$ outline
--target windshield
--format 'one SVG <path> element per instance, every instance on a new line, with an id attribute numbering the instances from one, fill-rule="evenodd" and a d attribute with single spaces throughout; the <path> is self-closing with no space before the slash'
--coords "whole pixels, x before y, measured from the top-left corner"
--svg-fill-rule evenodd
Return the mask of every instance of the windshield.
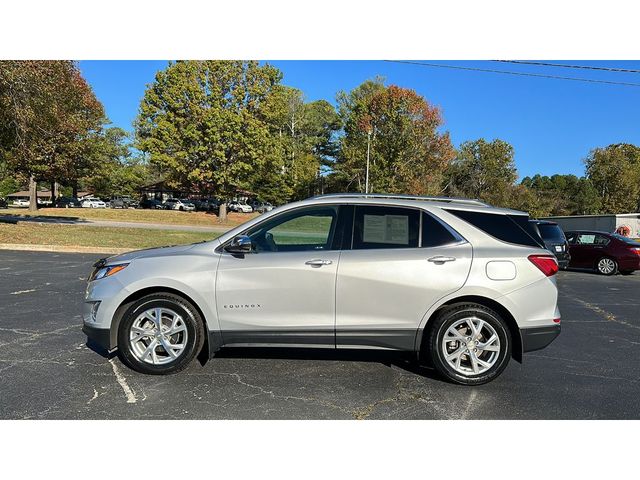
<path id="1" fill-rule="evenodd" d="M 562 242 L 563 243 L 566 241 L 565 236 L 562 230 L 558 225 L 550 224 L 537 224 L 538 228 L 540 231 L 542 238 L 546 241 Z"/>

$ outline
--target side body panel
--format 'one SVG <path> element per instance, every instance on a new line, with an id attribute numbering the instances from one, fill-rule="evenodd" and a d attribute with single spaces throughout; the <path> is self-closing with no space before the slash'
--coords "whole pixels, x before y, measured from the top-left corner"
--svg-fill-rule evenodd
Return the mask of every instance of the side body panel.
<path id="1" fill-rule="evenodd" d="M 458 290 L 464 285 L 471 265 L 472 249 L 470 244 L 464 243 L 445 247 L 366 250 L 351 250 L 343 252 L 340 260 L 336 290 L 336 344 L 338 348 L 348 348 L 352 346 L 412 350 L 417 330 L 424 313 L 441 298 Z M 454 261 L 438 263 L 427 261 L 436 256 L 453 257 Z"/>
<path id="2" fill-rule="evenodd" d="M 340 255 L 339 251 L 305 251 L 247 254 L 242 259 L 224 252 L 221 257 L 216 280 L 217 306 L 224 344 L 308 344 L 334 347 L 335 292 L 336 272 Z M 324 260 L 331 263 L 314 267 L 305 263 L 314 260 Z"/>

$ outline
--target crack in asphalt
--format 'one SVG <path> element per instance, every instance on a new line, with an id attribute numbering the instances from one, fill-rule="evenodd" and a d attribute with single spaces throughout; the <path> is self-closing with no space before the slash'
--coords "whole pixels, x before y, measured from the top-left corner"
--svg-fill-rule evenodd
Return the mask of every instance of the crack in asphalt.
<path id="1" fill-rule="evenodd" d="M 276 399 L 281 399 L 287 401 L 291 400 L 316 403 L 316 404 L 337 410 L 347 415 L 356 420 L 363 420 L 369 418 L 380 405 L 395 403 L 403 401 L 411 400 L 426 404 L 433 408 L 439 415 L 445 418 L 451 418 L 450 414 L 442 409 L 438 408 L 437 402 L 425 397 L 421 394 L 411 390 L 403 384 L 405 376 L 397 372 L 393 372 L 398 376 L 394 382 L 395 389 L 393 394 L 387 397 L 380 399 L 358 408 L 347 408 L 331 402 L 313 397 L 306 397 L 290 395 L 280 395 L 264 387 L 247 382 L 243 379 L 241 374 L 233 372 L 214 372 L 208 373 L 190 373 L 189 376 L 203 376 L 220 375 L 233 377 L 239 384 L 255 390 L 259 393 L 250 396 L 266 395 Z M 475 395 L 471 395 L 465 412 L 475 409 Z"/>
<path id="2" fill-rule="evenodd" d="M 16 339 L 11 341 L 0 344 L 0 348 L 8 345 L 17 344 L 31 340 L 33 340 L 45 336 L 52 335 L 56 335 L 71 329 L 77 329 L 79 326 L 74 324 L 51 331 L 33 333 L 25 337 Z"/>
<path id="3" fill-rule="evenodd" d="M 233 372 L 213 372 L 209 373 L 195 374 L 191 373 L 190 376 L 206 376 L 217 375 L 230 376 L 236 379 L 237 383 L 258 391 L 258 393 L 249 397 L 261 395 L 267 395 L 275 399 L 281 399 L 286 401 L 293 400 L 308 402 L 313 402 L 323 406 L 341 411 L 343 413 L 353 416 L 352 411 L 334 403 L 311 397 L 304 397 L 288 395 L 279 395 L 271 390 L 268 390 L 260 386 L 245 382 L 240 374 Z"/>
<path id="4" fill-rule="evenodd" d="M 581 299 L 569 294 L 565 294 L 565 296 L 580 304 L 603 317 L 607 320 L 613 322 L 630 327 L 636 329 L 640 329 L 640 326 L 632 324 L 623 320 L 618 319 L 614 314 L 603 309 L 598 306 Z"/>

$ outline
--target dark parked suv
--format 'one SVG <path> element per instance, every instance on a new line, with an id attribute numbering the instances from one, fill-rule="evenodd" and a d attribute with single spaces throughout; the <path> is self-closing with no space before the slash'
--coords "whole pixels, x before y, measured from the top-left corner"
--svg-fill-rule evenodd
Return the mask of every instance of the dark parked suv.
<path id="1" fill-rule="evenodd" d="M 557 223 L 544 220 L 530 220 L 530 222 L 543 240 L 546 248 L 552 252 L 556 257 L 560 268 L 565 269 L 569 266 L 570 258 L 568 243 L 563 231 Z"/>
<path id="2" fill-rule="evenodd" d="M 616 273 L 629 274 L 636 270 L 640 270 L 640 243 L 629 238 L 613 233 L 594 231 L 571 231 L 565 233 L 569 244 L 569 249 L 571 256 L 570 267 L 595 269 L 599 273 L 606 275 L 612 275 Z"/>

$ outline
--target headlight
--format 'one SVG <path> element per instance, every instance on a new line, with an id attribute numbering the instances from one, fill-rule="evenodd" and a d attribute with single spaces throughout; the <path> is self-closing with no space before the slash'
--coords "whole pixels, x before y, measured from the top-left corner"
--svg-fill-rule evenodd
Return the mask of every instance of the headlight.
<path id="1" fill-rule="evenodd" d="M 126 263 L 124 264 L 120 264 L 100 267 L 95 269 L 90 278 L 89 281 L 97 280 L 102 278 L 107 277 L 114 275 L 122 270 L 130 264 Z"/>

